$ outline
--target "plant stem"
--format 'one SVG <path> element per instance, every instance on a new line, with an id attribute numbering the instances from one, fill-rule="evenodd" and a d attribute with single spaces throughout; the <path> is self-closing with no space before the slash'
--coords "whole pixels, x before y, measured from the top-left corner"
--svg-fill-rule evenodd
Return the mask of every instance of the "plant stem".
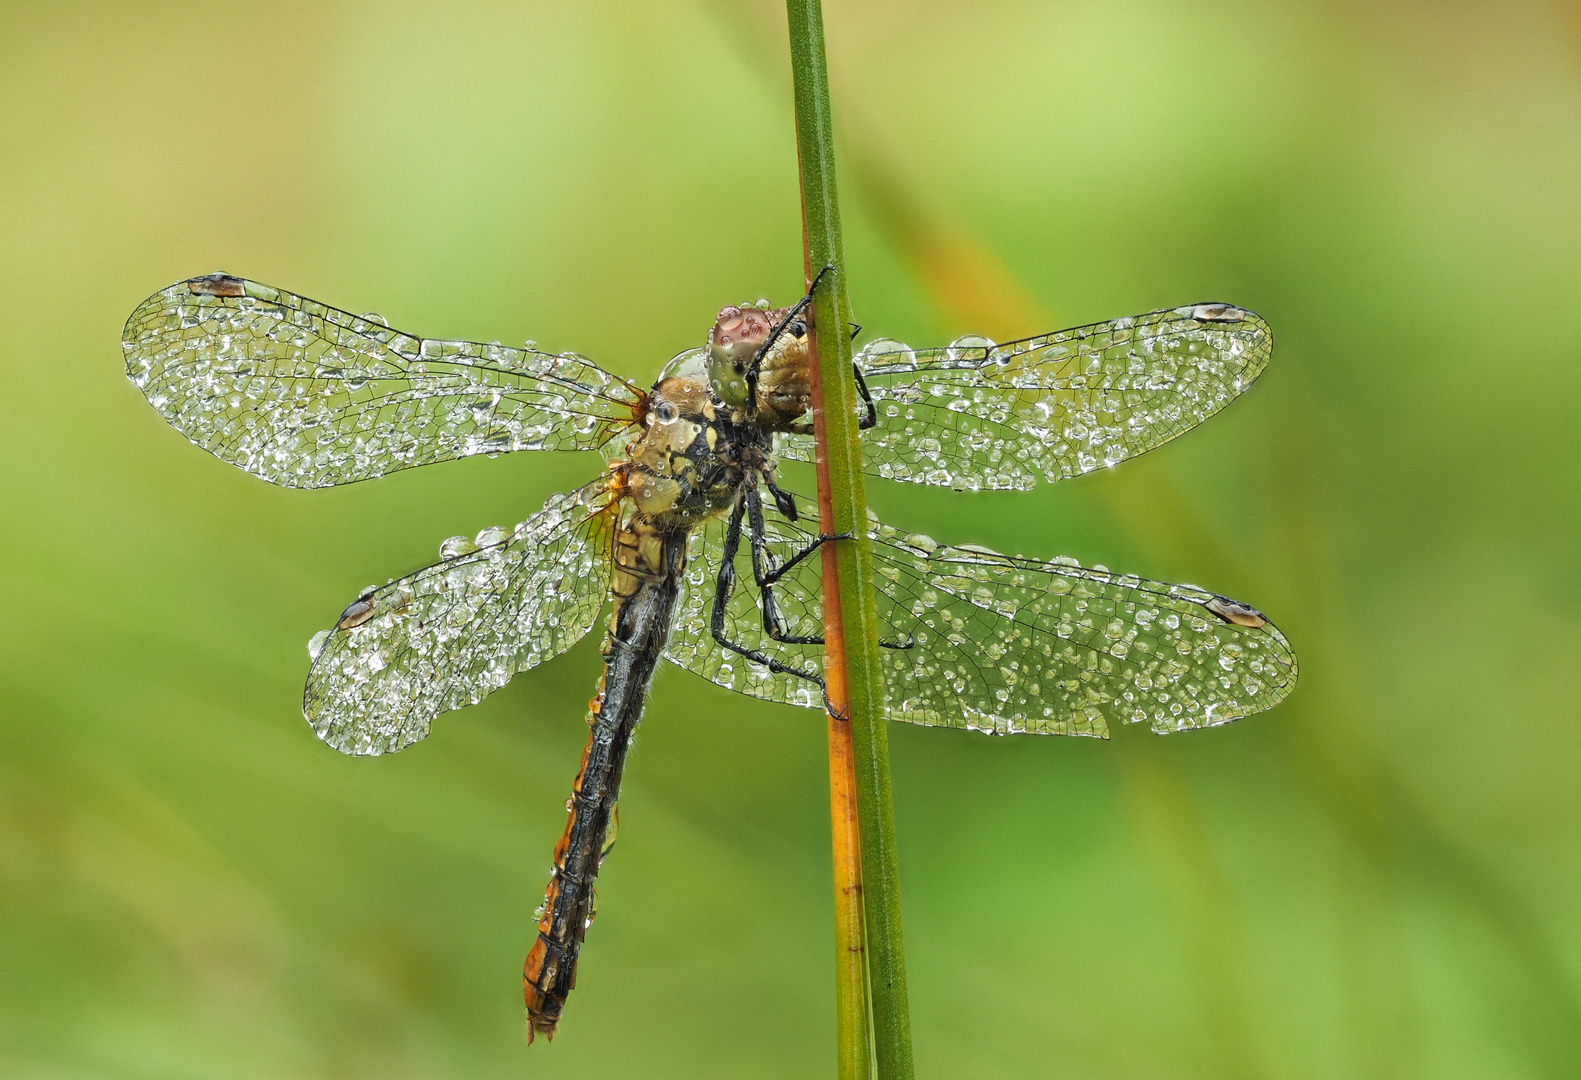
<path id="1" fill-rule="evenodd" d="M 849 723 L 828 718 L 833 863 L 837 994 L 837 1075 L 840 1080 L 868 1080 L 870 1072 L 869 1006 L 860 858 L 861 852 L 854 757 Z M 831 694 L 836 690 L 834 678 L 829 679 Z M 840 699 L 845 699 L 844 685 L 839 686 Z"/>
<path id="2" fill-rule="evenodd" d="M 876 589 L 869 541 L 850 339 L 850 309 L 843 262 L 820 0 L 787 0 L 803 212 L 805 272 L 809 286 L 823 266 L 833 266 L 814 298 L 812 323 L 819 360 L 812 383 L 821 530 L 827 535 L 853 532 L 855 538 L 824 546 L 826 653 L 832 692 L 843 681 L 847 700 L 830 697 L 837 707 L 844 703 L 854 762 L 861 858 L 861 880 L 877 1069 L 880 1080 L 911 1080 L 913 1073 L 896 857 L 875 601 Z"/>

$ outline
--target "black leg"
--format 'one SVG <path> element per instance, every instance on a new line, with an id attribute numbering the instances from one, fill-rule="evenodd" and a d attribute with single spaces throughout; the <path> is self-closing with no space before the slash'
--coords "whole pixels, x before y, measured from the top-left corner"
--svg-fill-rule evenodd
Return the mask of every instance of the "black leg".
<path id="1" fill-rule="evenodd" d="M 766 588 L 778 582 L 788 571 L 818 550 L 826 543 L 853 538 L 854 533 L 847 532 L 842 534 L 820 535 L 784 563 L 759 577 L 758 584 L 760 588 Z"/>
<path id="2" fill-rule="evenodd" d="M 822 676 L 785 663 L 758 650 L 754 650 L 731 640 L 727 637 L 726 614 L 735 579 L 734 560 L 739 548 L 744 499 L 738 497 L 727 524 L 721 564 L 716 583 L 716 594 L 710 621 L 711 634 L 720 647 L 763 665 L 776 674 L 787 674 L 818 684 L 828 706 L 826 685 Z"/>
<path id="3" fill-rule="evenodd" d="M 795 644 L 825 644 L 822 637 L 798 637 L 785 633 L 773 588 L 789 571 L 827 543 L 854 538 L 852 532 L 832 535 L 819 535 L 784 563 L 773 566 L 772 556 L 767 547 L 760 500 L 753 489 L 746 493 L 749 541 L 752 546 L 754 577 L 761 594 L 765 630 L 774 640 Z M 884 648 L 906 650 L 915 647 L 914 638 L 898 642 L 880 638 L 879 645 Z"/>
<path id="4" fill-rule="evenodd" d="M 859 430 L 869 429 L 877 425 L 876 408 L 865 381 L 860 365 L 853 360 L 853 370 L 856 384 L 862 399 L 866 407 L 866 416 L 859 421 Z"/>
<path id="5" fill-rule="evenodd" d="M 768 553 L 760 548 L 764 541 L 760 502 L 754 489 L 747 487 L 736 500 L 727 523 L 720 568 L 716 581 L 716 595 L 710 619 L 710 633 L 722 648 L 765 666 L 770 672 L 788 675 L 814 683 L 819 686 L 825 711 L 836 720 L 848 720 L 848 711 L 836 708 L 828 695 L 827 683 L 821 675 L 801 669 L 731 640 L 727 635 L 726 614 L 735 581 L 734 561 L 739 549 L 743 515 L 755 505 L 757 525 L 753 530 L 755 576 L 767 578 L 769 585 L 793 565 L 828 541 L 847 537 L 820 537 L 783 567 L 762 573 L 762 562 Z M 764 586 L 765 627 L 773 638 L 777 629 L 769 624 L 769 615 L 772 605 L 772 591 Z M 822 644 L 822 639 L 800 639 L 786 636 L 778 638 L 789 643 Z M 881 640 L 879 645 L 890 648 L 912 648 L 914 641 L 898 644 Z"/>
<path id="6" fill-rule="evenodd" d="M 760 604 L 764 631 L 774 640 L 790 644 L 823 645 L 824 638 L 790 635 L 786 628 L 772 586 L 787 571 L 819 545 L 800 553 L 785 565 L 775 568 L 766 544 L 766 531 L 761 502 L 755 484 L 749 484 L 744 491 L 748 526 L 748 533 L 754 577 L 760 591 Z"/>
<path id="7" fill-rule="evenodd" d="M 771 493 L 781 514 L 793 522 L 797 521 L 799 516 L 794 496 L 778 488 L 771 473 L 765 470 L 760 475 Z"/>

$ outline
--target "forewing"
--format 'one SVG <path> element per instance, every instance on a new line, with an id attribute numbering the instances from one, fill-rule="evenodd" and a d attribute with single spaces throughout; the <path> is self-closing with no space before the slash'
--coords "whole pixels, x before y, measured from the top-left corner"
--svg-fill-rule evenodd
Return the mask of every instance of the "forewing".
<path id="1" fill-rule="evenodd" d="M 1281 632 L 1251 609 L 1193 586 L 1173 586 L 1077 565 L 1072 559 L 1041 561 L 937 544 L 873 522 L 871 532 L 890 720 L 999 732 L 1106 735 L 1110 722 L 1145 722 L 1158 733 L 1212 726 L 1270 708 L 1288 695 L 1296 680 L 1296 660 Z M 690 568 L 688 595 L 669 659 L 721 685 L 770 700 L 813 706 L 822 704 L 816 686 L 725 653 L 707 631 L 720 546 L 705 542 Z M 821 664 L 821 646 L 776 643 L 762 630 L 759 598 L 745 575 L 726 611 L 730 638 L 815 672 Z M 800 563 L 774 590 L 793 634 L 821 635 L 819 559 Z M 770 542 L 786 557 L 814 538 L 798 525 L 772 520 Z M 1235 614 L 1241 623 L 1217 614 L 1212 607 Z"/>
<path id="2" fill-rule="evenodd" d="M 883 477 L 962 489 L 1031 487 L 1040 479 L 1052 482 L 1114 464 L 1161 445 L 1213 415 L 1246 389 L 1266 367 L 1273 341 L 1267 324 L 1254 313 L 1223 304 L 1199 304 L 1119 319 L 998 345 L 983 338 L 964 338 L 945 349 L 913 350 L 895 341 L 873 341 L 856 356 L 876 407 L 877 425 L 862 435 L 866 472 Z M 810 436 L 781 436 L 780 456 L 811 461 Z"/>
<path id="3" fill-rule="evenodd" d="M 437 714 L 477 702 L 519 673 L 567 650 L 588 632 L 603 603 L 608 587 L 609 529 L 613 508 L 603 480 L 577 491 L 551 497 L 542 510 L 511 530 L 483 530 L 476 545 L 460 538 L 445 543 L 442 561 L 361 596 L 331 629 L 313 639 L 314 659 L 304 693 L 304 713 L 318 735 L 336 749 L 361 756 L 394 752 L 424 737 Z"/>
<path id="4" fill-rule="evenodd" d="M 138 305 L 122 333 L 128 376 L 177 430 L 218 457 L 278 485 L 309 488 L 353 482 L 424 464 L 476 454 L 535 449 L 594 449 L 604 444 L 631 422 L 639 395 L 622 381 L 575 354 L 558 355 L 498 345 L 425 339 L 393 329 L 374 314 L 360 317 L 254 281 L 213 275 L 171 285 Z"/>

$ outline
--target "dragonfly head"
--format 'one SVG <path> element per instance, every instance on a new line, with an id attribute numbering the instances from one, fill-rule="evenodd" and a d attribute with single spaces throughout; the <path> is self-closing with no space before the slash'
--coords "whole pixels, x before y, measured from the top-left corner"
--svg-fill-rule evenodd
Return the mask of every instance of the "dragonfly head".
<path id="1" fill-rule="evenodd" d="M 768 311 L 756 306 L 725 307 L 721 310 L 709 334 L 708 345 L 708 369 L 710 384 L 715 394 L 728 406 L 741 409 L 746 406 L 748 394 L 747 371 L 755 355 L 770 335 L 781 312 Z"/>

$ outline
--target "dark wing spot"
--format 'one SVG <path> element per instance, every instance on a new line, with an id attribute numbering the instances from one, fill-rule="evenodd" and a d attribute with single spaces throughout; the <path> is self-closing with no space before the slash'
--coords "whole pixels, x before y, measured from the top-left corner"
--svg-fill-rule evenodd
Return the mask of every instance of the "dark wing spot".
<path id="1" fill-rule="evenodd" d="M 190 279 L 186 283 L 190 292 L 225 297 L 240 297 L 245 295 L 245 281 L 220 271 L 211 274 Z"/>
<path id="2" fill-rule="evenodd" d="M 1222 596 L 1215 596 L 1204 602 L 1203 606 L 1226 621 L 1236 625 L 1252 628 L 1257 628 L 1266 625 L 1268 620 L 1261 612 L 1247 604 Z"/>
<path id="3" fill-rule="evenodd" d="M 359 595 L 343 612 L 337 623 L 337 629 L 344 630 L 358 626 L 367 621 L 372 615 L 374 611 L 373 596 L 376 590 L 370 587 Z"/>
<path id="4" fill-rule="evenodd" d="M 1246 318 L 1247 312 L 1243 309 L 1226 304 L 1218 303 L 1211 304 L 1198 304 L 1193 307 L 1191 313 L 1192 318 L 1202 321 L 1240 322 Z"/>

